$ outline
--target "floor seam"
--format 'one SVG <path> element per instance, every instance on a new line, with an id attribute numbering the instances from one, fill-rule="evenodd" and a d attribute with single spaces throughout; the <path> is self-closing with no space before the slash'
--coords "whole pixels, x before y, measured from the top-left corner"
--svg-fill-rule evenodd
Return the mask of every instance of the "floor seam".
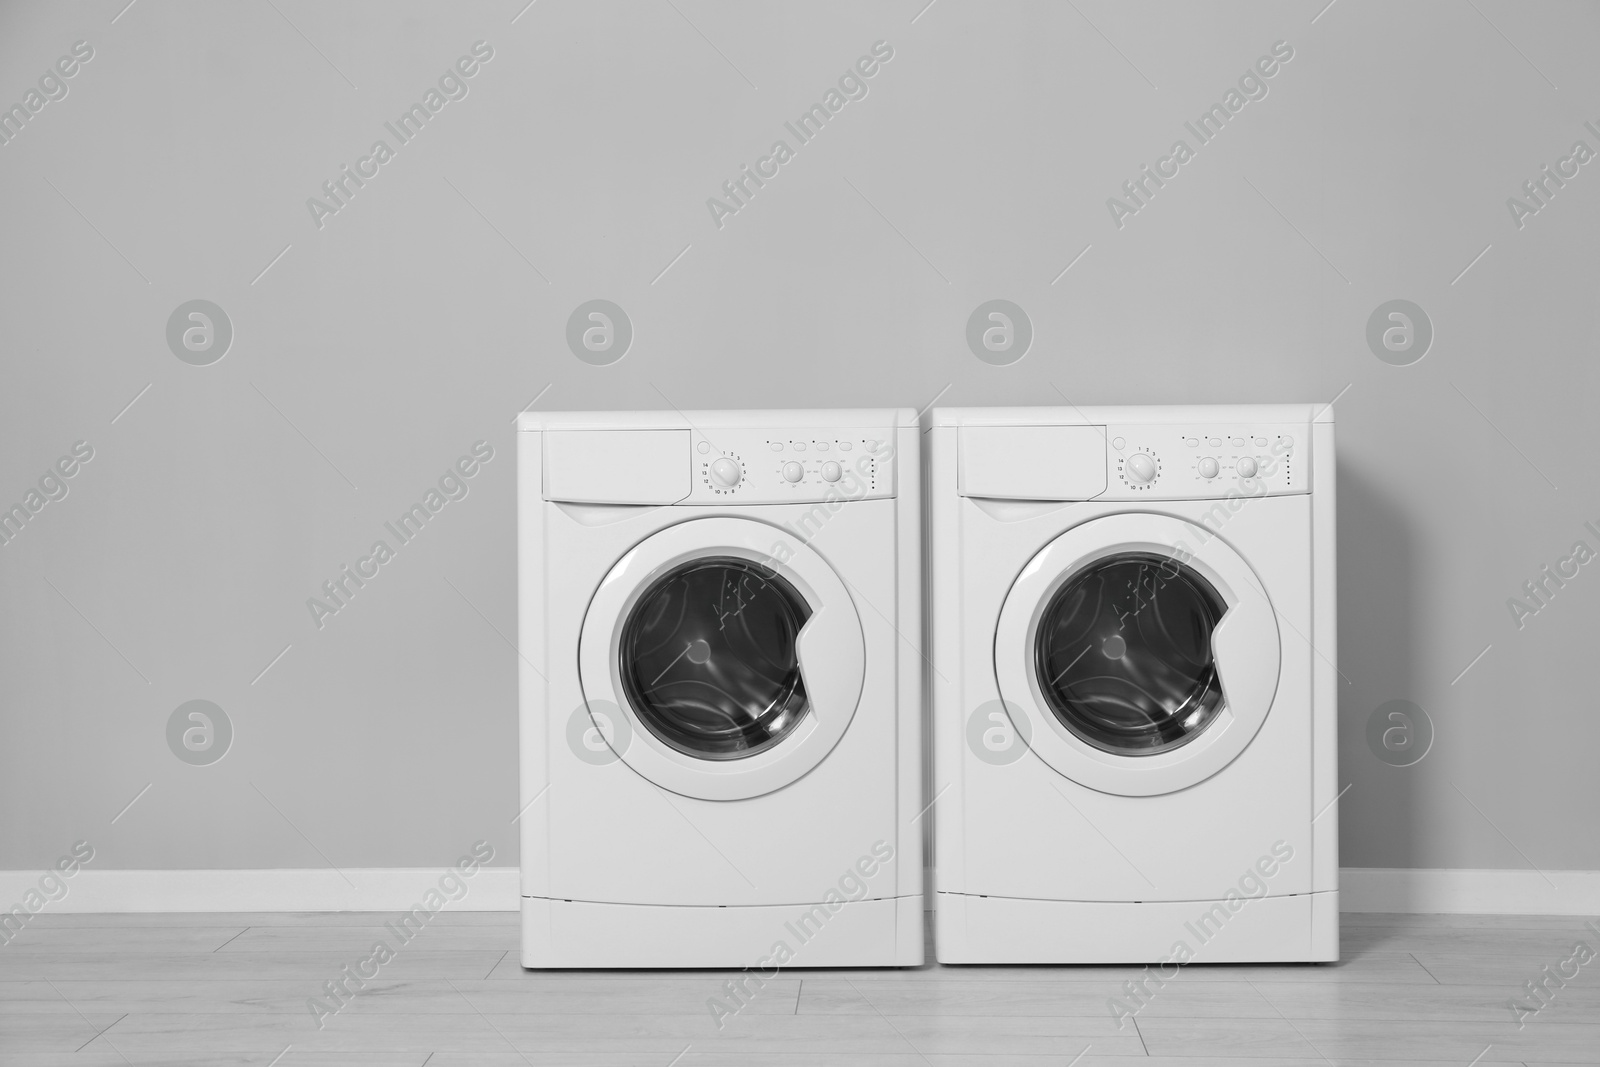
<path id="1" fill-rule="evenodd" d="M 799 1006 L 803 992 L 804 979 L 800 979 L 797 989 L 794 1014 L 797 1016 Z"/>
<path id="2" fill-rule="evenodd" d="M 485 976 L 484 981 L 487 981 L 509 953 L 509 948 L 497 960 L 495 964 L 491 966 L 490 970 Z M 424 1067 L 427 1067 L 425 1062 Z M 430 1059 L 432 1054 L 430 1052 Z"/>
<path id="3" fill-rule="evenodd" d="M 1131 1016 L 1130 1018 L 1135 1027 L 1136 1034 L 1139 1038 L 1143 1052 L 1146 1057 L 1151 1056 L 1142 1034 L 1142 1030 L 1139 1025 L 1136 1016 Z"/>

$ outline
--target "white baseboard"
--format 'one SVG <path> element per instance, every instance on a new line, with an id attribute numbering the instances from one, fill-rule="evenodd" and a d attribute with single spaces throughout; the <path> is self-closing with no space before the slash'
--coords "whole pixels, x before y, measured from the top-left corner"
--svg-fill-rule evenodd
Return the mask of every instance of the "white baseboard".
<path id="1" fill-rule="evenodd" d="M 420 902 L 430 889 L 437 890 L 447 868 L 347 868 L 340 872 L 329 869 L 203 870 L 120 870 L 85 867 L 66 880 L 67 893 L 60 900 L 48 902 L 39 910 L 44 913 L 151 912 L 278 912 L 403 911 Z M 512 867 L 481 867 L 466 882 L 466 894 L 446 905 L 449 911 L 517 911 L 520 906 L 520 871 Z M 0 871 L 0 909 L 8 911 L 38 887 L 43 871 Z"/>
<path id="2" fill-rule="evenodd" d="M 287 869 L 257 870 L 109 870 L 86 867 L 66 881 L 67 895 L 38 909 L 44 913 L 163 912 L 278 912 L 401 911 L 421 901 L 427 890 L 437 888 L 445 869 L 413 868 Z M 1348 912 L 1600 915 L 1600 871 L 1566 871 L 1343 868 L 1340 873 L 1341 908 Z M 448 905 L 450 911 L 518 911 L 521 877 L 515 867 L 483 867 L 468 881 L 466 895 Z M 43 871 L 0 871 L 0 911 L 24 904 L 29 890 L 38 890 Z"/>
<path id="3" fill-rule="evenodd" d="M 1413 869 L 1343 868 L 1340 872 L 1341 909 L 1346 912 L 1568 915 L 1600 915 L 1600 870 L 1537 871 L 1522 869 Z"/>

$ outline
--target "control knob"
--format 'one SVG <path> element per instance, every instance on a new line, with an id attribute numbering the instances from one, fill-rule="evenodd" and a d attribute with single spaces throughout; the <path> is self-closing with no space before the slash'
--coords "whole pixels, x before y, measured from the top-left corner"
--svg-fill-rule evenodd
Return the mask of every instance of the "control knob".
<path id="1" fill-rule="evenodd" d="M 821 475 L 824 481 L 831 483 L 839 481 L 842 475 L 842 471 L 839 463 L 830 460 L 824 463 L 821 468 Z"/>
<path id="2" fill-rule="evenodd" d="M 1210 479 L 1217 477 L 1220 469 L 1218 461 L 1213 457 L 1206 456 L 1199 460 L 1198 465 L 1198 472 L 1203 478 Z"/>
<path id="3" fill-rule="evenodd" d="M 804 475 L 804 470 L 801 464 L 797 462 L 791 461 L 785 463 L 782 468 L 782 475 L 785 480 L 791 483 L 796 483 L 801 481 Z"/>
<path id="4" fill-rule="evenodd" d="M 1255 477 L 1258 471 L 1258 466 L 1256 460 L 1251 457 L 1245 457 L 1238 460 L 1236 466 L 1237 471 L 1240 477 L 1248 479 Z"/>
<path id="5" fill-rule="evenodd" d="M 723 456 L 710 464 L 709 471 L 710 478 L 713 483 L 722 488 L 734 488 L 742 481 L 742 472 L 740 464 L 733 460 Z"/>
<path id="6" fill-rule="evenodd" d="M 1131 481 L 1140 484 L 1148 484 L 1155 479 L 1157 471 L 1155 461 L 1150 455 L 1141 452 L 1134 454 L 1127 459 L 1125 469 Z"/>

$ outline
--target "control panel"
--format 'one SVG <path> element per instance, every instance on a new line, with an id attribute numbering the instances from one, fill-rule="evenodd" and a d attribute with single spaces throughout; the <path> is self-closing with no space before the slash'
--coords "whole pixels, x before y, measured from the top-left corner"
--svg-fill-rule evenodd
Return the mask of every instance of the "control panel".
<path id="1" fill-rule="evenodd" d="M 1307 456 L 1309 429 L 1303 425 L 1212 425 L 1127 425 L 1106 427 L 1107 485 L 1103 498 L 1123 499 L 1138 498 L 1169 499 L 1275 495 L 1309 492 L 1310 488 Z"/>
<path id="2" fill-rule="evenodd" d="M 816 430 L 762 429 L 717 429 L 706 432 L 696 429 L 691 433 L 691 453 L 694 473 L 690 495 L 682 503 L 730 502 L 748 504 L 827 501 L 893 497 L 895 493 L 894 431 L 890 427 Z"/>

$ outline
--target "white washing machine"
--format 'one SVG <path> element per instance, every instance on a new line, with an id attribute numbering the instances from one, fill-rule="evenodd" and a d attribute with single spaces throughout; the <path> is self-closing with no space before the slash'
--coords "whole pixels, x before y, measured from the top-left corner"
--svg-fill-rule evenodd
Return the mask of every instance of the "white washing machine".
<path id="1" fill-rule="evenodd" d="M 919 965 L 924 957 L 921 836 L 920 473 L 916 416 L 909 410 L 527 413 L 519 421 L 519 608 L 523 966 L 533 968 L 746 968 L 767 978 L 784 967 Z"/>
<path id="2" fill-rule="evenodd" d="M 936 409 L 930 432 L 931 613 L 937 958 L 946 963 L 1157 963 L 1336 960 L 1338 953 L 1334 458 L 1332 410 L 1296 406 Z"/>

